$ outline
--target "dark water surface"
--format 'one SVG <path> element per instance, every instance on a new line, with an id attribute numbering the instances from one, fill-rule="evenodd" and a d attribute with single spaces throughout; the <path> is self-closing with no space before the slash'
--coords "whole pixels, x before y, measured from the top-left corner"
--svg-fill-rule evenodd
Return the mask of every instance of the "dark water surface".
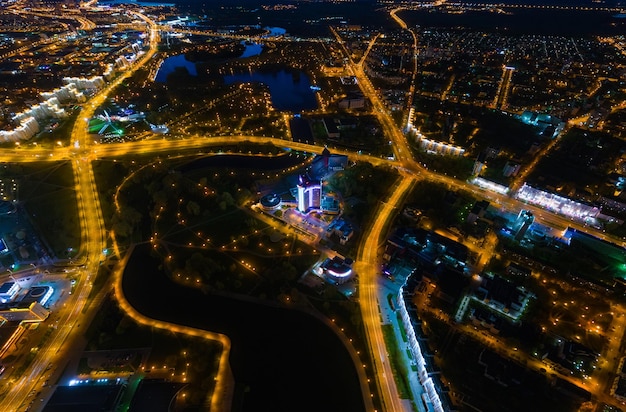
<path id="1" fill-rule="evenodd" d="M 306 110 L 312 110 L 317 108 L 317 102 L 315 94 L 310 88 L 311 83 L 308 77 L 304 72 L 300 71 L 276 70 L 278 71 L 256 71 L 241 73 L 223 76 L 226 84 L 230 84 L 242 82 L 259 82 L 265 84 L 270 90 L 272 105 L 276 110 L 298 112 Z"/>
<path id="2" fill-rule="evenodd" d="M 230 337 L 232 344 L 230 362 L 236 382 L 233 411 L 255 412 L 264 411 L 280 412 L 307 411 L 342 411 L 359 412 L 365 410 L 360 389 L 357 372 L 346 349 L 336 335 L 324 324 L 315 318 L 302 312 L 270 307 L 219 296 L 206 295 L 197 290 L 184 287 L 173 282 L 158 268 L 159 262 L 150 256 L 149 245 L 141 245 L 134 249 L 123 276 L 123 289 L 127 299 L 136 310 L 151 318 L 221 333 Z"/>
<path id="3" fill-rule="evenodd" d="M 218 155 L 212 154 L 207 156 L 192 160 L 176 168 L 180 172 L 186 173 L 194 170 L 206 168 L 230 168 L 251 169 L 256 171 L 275 170 L 288 168 L 303 163 L 305 160 L 304 156 L 300 157 L 293 155 L 286 154 L 277 156 L 250 156 L 235 154 L 222 154 Z"/>
<path id="4" fill-rule="evenodd" d="M 166 82 L 168 75 L 174 72 L 177 68 L 181 67 L 186 69 L 190 75 L 197 76 L 196 62 L 188 61 L 183 53 L 178 55 L 170 56 L 164 60 L 158 71 L 155 81 L 161 83 Z"/>

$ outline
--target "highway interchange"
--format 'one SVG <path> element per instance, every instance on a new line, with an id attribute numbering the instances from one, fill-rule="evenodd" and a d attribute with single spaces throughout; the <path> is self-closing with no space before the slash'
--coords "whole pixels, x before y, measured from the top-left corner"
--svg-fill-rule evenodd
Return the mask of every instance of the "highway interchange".
<path id="1" fill-rule="evenodd" d="M 95 144 L 88 135 L 86 119 L 90 119 L 119 84 L 152 59 L 160 39 L 158 25 L 140 12 L 131 12 L 146 23 L 150 34 L 150 47 L 131 69 L 121 74 L 84 104 L 73 129 L 69 145 L 50 149 L 40 147 L 0 150 L 0 161 L 8 163 L 50 161 L 71 161 L 76 187 L 82 239 L 80 250 L 81 275 L 74 294 L 66 302 L 66 306 L 59 314 L 61 327 L 56 329 L 23 375 L 0 401 L 0 410 L 21 412 L 27 408 L 29 393 L 41 386 L 41 377 L 51 370 L 61 369 L 74 341 L 83 333 L 80 324 L 98 310 L 97 301 L 87 306 L 92 279 L 98 271 L 109 236 L 105 228 L 93 172 L 92 161 L 99 159 L 112 159 L 142 154 L 163 156 L 180 151 L 196 150 L 207 152 L 222 145 L 246 141 L 253 143 L 270 143 L 277 146 L 312 153 L 320 153 L 322 147 L 270 137 L 246 136 L 222 136 L 192 137 L 172 141 L 157 134 L 148 140 L 110 144 Z M 429 171 L 414 160 L 406 136 L 395 124 L 364 71 L 362 61 L 355 63 L 349 58 L 350 53 L 344 49 L 350 71 L 358 80 L 361 89 L 371 103 L 372 107 L 394 149 L 395 159 L 391 160 L 345 151 L 335 151 L 347 155 L 354 160 L 368 161 L 376 165 L 384 164 L 397 168 L 400 177 L 392 186 L 385 202 L 380 202 L 375 221 L 365 229 L 355 262 L 356 269 L 359 274 L 360 303 L 382 405 L 385 411 L 403 411 L 404 407 L 398 394 L 382 332 L 377 290 L 380 271 L 380 247 L 384 244 L 390 223 L 401 208 L 403 201 L 418 180 L 435 181 L 452 189 L 467 191 L 478 198 L 486 199 L 512 211 L 529 208 L 542 223 L 555 227 L 573 227 L 607 240 L 622 245 L 622 239 L 615 239 L 604 233 L 574 222 L 570 219 L 524 203 L 510 196 L 487 191 L 471 184 Z M 227 364 L 229 345 L 228 337 L 208 332 L 165 323 L 142 317 L 126 302 L 121 291 L 122 262 L 117 270 L 115 285 L 116 296 L 124 310 L 140 323 L 219 341 L 223 345 L 216 390 L 211 404 L 217 410 L 228 410 L 229 385 L 232 378 Z M 604 398 L 602 385 L 596 385 L 597 390 L 586 388 Z M 394 11 L 393 17 L 402 27 L 407 28 Z M 344 44 L 339 34 L 332 30 L 340 44 Z M 415 88 L 412 82 L 409 89 L 413 92 Z M 411 32 L 416 43 L 418 38 Z M 626 317 L 621 317 L 621 325 Z"/>

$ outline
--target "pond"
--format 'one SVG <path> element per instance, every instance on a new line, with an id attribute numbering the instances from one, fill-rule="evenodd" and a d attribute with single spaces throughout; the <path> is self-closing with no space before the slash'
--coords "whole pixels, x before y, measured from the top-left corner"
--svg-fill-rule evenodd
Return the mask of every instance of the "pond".
<path id="1" fill-rule="evenodd" d="M 184 68 L 193 76 L 197 76 L 196 62 L 188 61 L 183 53 L 178 55 L 170 56 L 164 60 L 159 68 L 155 81 L 161 83 L 166 82 L 168 75 L 174 72 L 178 68 Z M 238 58 L 246 58 L 259 55 L 263 50 L 263 44 L 242 40 L 240 45 L 244 46 L 244 50 Z"/>
<path id="2" fill-rule="evenodd" d="M 263 71 L 255 71 L 239 73 L 224 76 L 224 80 L 226 84 L 253 82 L 257 82 L 265 84 L 269 89 L 273 106 L 276 110 L 283 111 L 299 112 L 309 110 L 313 110 L 318 107 L 317 100 L 314 92 L 311 88 L 311 83 L 308 76 L 302 71 L 282 69 L 281 70 Z"/>
<path id="3" fill-rule="evenodd" d="M 186 59 L 185 54 L 180 54 L 173 56 L 169 57 L 164 60 L 159 68 L 155 81 L 161 83 L 166 82 L 168 75 L 174 72 L 178 68 L 186 68 L 190 75 L 197 76 L 196 64 Z"/>
<path id="4" fill-rule="evenodd" d="M 255 56 L 261 54 L 264 45 L 257 43 L 245 41 L 241 41 L 241 43 L 245 48 L 243 52 L 239 57 L 240 58 L 245 58 Z"/>
<path id="5" fill-rule="evenodd" d="M 222 154 L 218 155 L 210 155 L 192 160 L 178 167 L 177 170 L 183 173 L 206 168 L 231 168 L 250 169 L 256 171 L 278 170 L 292 167 L 301 164 L 305 161 L 305 157 L 291 154 L 284 154 L 276 156 L 256 156 L 232 154 Z"/>

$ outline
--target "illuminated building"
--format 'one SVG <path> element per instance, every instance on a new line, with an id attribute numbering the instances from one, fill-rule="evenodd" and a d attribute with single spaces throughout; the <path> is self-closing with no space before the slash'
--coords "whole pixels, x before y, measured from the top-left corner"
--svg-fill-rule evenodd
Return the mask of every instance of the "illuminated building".
<path id="1" fill-rule="evenodd" d="M 321 211 L 326 214 L 335 215 L 339 214 L 340 210 L 340 202 L 334 196 L 330 195 L 322 196 L 321 207 Z"/>
<path id="2" fill-rule="evenodd" d="M 35 286 L 30 288 L 27 295 L 21 298 L 20 302 L 24 304 L 30 304 L 37 301 L 40 305 L 46 305 L 46 304 L 54 292 L 54 288 L 50 286 Z"/>
<path id="3" fill-rule="evenodd" d="M 280 196 L 274 193 L 272 193 L 262 197 L 260 201 L 261 207 L 266 211 L 271 211 L 279 209 L 281 205 L 281 200 Z"/>
<path id="4" fill-rule="evenodd" d="M 404 131 L 406 133 L 413 132 L 417 132 L 414 126 L 413 125 L 414 119 L 415 121 L 415 108 L 413 107 L 412 106 L 409 110 L 407 121 Z"/>
<path id="5" fill-rule="evenodd" d="M 14 129 L 9 131 L 0 131 L 0 139 L 7 141 L 17 141 L 28 140 L 41 130 L 40 122 L 50 118 L 56 118 L 58 119 L 67 117 L 67 113 L 60 106 L 60 99 L 74 99 L 80 101 L 84 101 L 84 96 L 73 86 L 68 85 L 60 89 L 56 89 L 52 92 L 41 93 L 41 97 L 45 99 L 41 104 L 37 104 L 22 112 L 15 115 L 12 120 L 20 125 Z"/>
<path id="6" fill-rule="evenodd" d="M 565 126 L 565 122 L 554 116 L 548 114 L 525 111 L 519 117 L 522 122 L 539 128 L 539 134 L 543 137 L 550 139 L 554 138 L 562 131 Z"/>
<path id="7" fill-rule="evenodd" d="M 86 78 L 70 77 L 66 77 L 62 79 L 65 84 L 69 84 L 73 83 L 79 90 L 94 90 L 101 89 L 105 84 L 104 78 L 101 76 L 95 76 L 88 79 Z"/>
<path id="8" fill-rule="evenodd" d="M 80 102 L 85 100 L 84 95 L 79 91 L 74 83 L 70 83 L 63 86 L 64 87 L 54 89 L 52 92 L 44 92 L 40 93 L 40 95 L 44 101 L 48 100 L 52 98 L 56 98 L 60 101 L 66 102 L 69 101 L 76 101 Z"/>
<path id="9" fill-rule="evenodd" d="M 521 200 L 544 208 L 550 211 L 562 214 L 566 216 L 581 220 L 585 220 L 591 218 L 596 218 L 600 214 L 600 210 L 597 206 L 583 204 L 556 194 L 536 189 L 526 184 L 524 184 L 520 190 L 516 193 L 516 197 Z"/>
<path id="10" fill-rule="evenodd" d="M 503 170 L 503 176 L 508 177 L 517 175 L 521 167 L 519 163 L 511 162 L 507 162 L 504 167 Z"/>
<path id="11" fill-rule="evenodd" d="M 6 282 L 0 286 L 0 323 L 0 357 L 4 357 L 11 349 L 17 347 L 17 343 L 26 330 L 25 323 L 41 322 L 46 319 L 49 314 L 48 310 L 43 307 L 52 295 L 55 290 L 49 286 L 36 286 L 29 290 L 26 296 L 21 297 L 21 289 L 18 284 L 19 278 L 16 282 Z M 16 296 L 20 300 L 17 302 L 13 301 Z"/>
<path id="12" fill-rule="evenodd" d="M 414 109 L 412 108 L 409 112 L 409 120 L 406 126 L 406 131 L 410 133 L 416 133 L 415 138 L 421 149 L 430 154 L 461 156 L 465 154 L 465 149 L 461 147 L 427 138 L 419 132 L 412 123 L 412 120 L 414 116 Z M 477 161 L 474 167 L 473 174 L 476 175 L 481 171 L 484 166 L 484 158 L 483 161 Z M 480 166 L 478 170 L 476 168 L 478 163 Z"/>
<path id="13" fill-rule="evenodd" d="M 164 134 L 169 133 L 169 128 L 164 124 L 157 124 L 159 125 L 150 124 L 151 131 L 154 133 L 160 134 Z"/>
<path id="14" fill-rule="evenodd" d="M 25 326 L 20 323 L 22 322 L 12 322 L 0 321 L 0 358 L 5 356 L 12 348 L 17 348 L 17 344 L 19 340 L 22 336 L 26 330 Z"/>
<path id="15" fill-rule="evenodd" d="M 427 153 L 443 155 L 461 156 L 465 153 L 465 149 L 460 147 L 456 146 L 450 144 L 429 139 L 420 134 L 418 134 L 417 140 L 421 148 L 427 152 Z"/>
<path id="16" fill-rule="evenodd" d="M 338 236 L 340 240 L 340 244 L 344 245 L 351 239 L 354 234 L 354 230 L 351 224 L 342 219 L 338 219 L 329 227 L 332 227 L 332 233 Z"/>
<path id="17" fill-rule="evenodd" d="M 93 91 L 101 89 L 105 86 L 105 79 L 109 80 L 113 76 L 116 65 L 125 71 L 132 63 L 140 49 L 140 44 L 136 43 L 131 46 L 134 53 L 130 61 L 125 56 L 119 57 L 115 64 L 109 64 L 103 76 L 94 76 L 90 78 L 67 77 L 63 78 L 64 87 L 55 89 L 51 92 L 43 92 L 40 94 L 43 100 L 42 104 L 37 104 L 22 112 L 17 114 L 13 117 L 13 121 L 20 125 L 14 129 L 7 131 L 0 130 L 0 141 L 16 141 L 28 140 L 41 130 L 41 121 L 51 118 L 66 118 L 67 114 L 64 109 L 60 107 L 60 102 L 75 101 L 81 103 L 87 100 L 82 90 Z"/>
<path id="18" fill-rule="evenodd" d="M 476 176 L 480 174 L 482 172 L 486 165 L 486 153 L 483 151 L 481 151 L 478 156 L 474 163 L 472 171 L 472 175 Z"/>
<path id="19" fill-rule="evenodd" d="M 365 99 L 363 95 L 359 93 L 352 93 L 347 96 L 338 102 L 338 107 L 344 109 L 359 109 L 365 107 Z"/>
<path id="20" fill-rule="evenodd" d="M 114 74 L 114 64 L 108 64 L 106 69 L 104 73 L 103 72 L 103 77 L 107 80 L 111 80 Z"/>
<path id="21" fill-rule="evenodd" d="M 515 231 L 515 239 L 519 241 L 524 237 L 528 229 L 534 221 L 534 216 L 530 211 L 526 210 L 521 210 L 518 215 L 513 228 Z"/>
<path id="22" fill-rule="evenodd" d="M 352 263 L 352 259 L 344 259 L 338 256 L 337 256 L 332 259 L 328 258 L 324 261 L 320 267 L 322 268 L 323 272 L 327 279 L 337 284 L 342 284 L 346 282 L 352 278 L 353 271 L 351 267 Z"/>
<path id="23" fill-rule="evenodd" d="M 316 179 L 311 179 L 306 175 L 300 175 L 298 179 L 297 192 L 298 211 L 305 213 L 312 209 L 319 209 L 321 205 L 322 189 L 321 181 Z"/>
<path id="24" fill-rule="evenodd" d="M 0 306 L 0 317 L 8 321 L 38 322 L 44 321 L 49 316 L 50 312 L 46 309 L 38 302 L 18 302 L 14 304 L 6 304 Z"/>
<path id="25" fill-rule="evenodd" d="M 476 177 L 470 182 L 484 189 L 496 192 L 502 194 L 508 193 L 509 189 L 507 186 L 504 186 L 483 178 L 481 177 Z"/>
<path id="26" fill-rule="evenodd" d="M 414 307 L 413 298 L 413 294 L 419 280 L 414 276 L 409 276 L 404 284 L 400 289 L 397 301 L 403 327 L 406 333 L 408 350 L 410 351 L 417 368 L 417 376 L 420 384 L 423 389 L 421 396 L 415 398 L 421 400 L 424 410 L 439 412 L 450 410 L 451 402 L 442 382 L 439 377 L 438 369 L 434 362 L 434 357 L 431 352 L 424 335 L 421 319 L 417 316 L 417 312 Z"/>
<path id="27" fill-rule="evenodd" d="M 131 64 L 128 59 L 124 56 L 120 56 L 122 57 L 118 57 L 115 62 L 115 67 L 117 67 L 121 69 L 121 70 L 125 70 L 129 68 Z"/>
<path id="28" fill-rule="evenodd" d="M 141 50 L 141 44 L 136 42 L 137 43 L 133 43 L 131 46 L 132 49 L 135 54 L 139 54 Z"/>
<path id="29" fill-rule="evenodd" d="M 39 121 L 50 117 L 61 118 L 66 117 L 65 111 L 59 107 L 60 103 L 56 96 L 48 99 L 40 104 L 36 104 L 29 109 L 25 111 L 14 116 L 14 121 L 20 121 L 29 117 L 32 117 Z"/>
<path id="30" fill-rule="evenodd" d="M 15 141 L 15 142 L 29 139 L 37 133 L 38 133 L 40 129 L 37 120 L 33 117 L 29 117 L 24 119 L 20 122 L 20 126 L 12 130 L 8 131 L 0 130 L 0 139 L 7 142 L 11 141 Z"/>
<path id="31" fill-rule="evenodd" d="M 5 303 L 11 301 L 19 291 L 20 289 L 19 285 L 15 282 L 4 282 L 0 287 L 0 302 Z"/>

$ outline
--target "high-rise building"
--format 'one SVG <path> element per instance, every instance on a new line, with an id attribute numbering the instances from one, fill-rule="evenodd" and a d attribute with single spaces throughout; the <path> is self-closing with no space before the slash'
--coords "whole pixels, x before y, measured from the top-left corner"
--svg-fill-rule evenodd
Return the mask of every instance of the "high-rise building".
<path id="1" fill-rule="evenodd" d="M 486 153 L 483 151 L 481 151 L 478 156 L 474 163 L 472 171 L 472 175 L 474 176 L 478 176 L 484 169 L 486 165 Z"/>
<path id="2" fill-rule="evenodd" d="M 305 213 L 312 209 L 319 209 L 321 205 L 322 189 L 321 181 L 316 179 L 311 179 L 306 175 L 300 175 L 298 180 L 297 193 L 298 211 Z"/>
<path id="3" fill-rule="evenodd" d="M 534 217 L 532 213 L 528 210 L 521 210 L 518 215 L 514 225 L 515 235 L 515 239 L 519 241 L 523 238 L 526 232 L 531 225 L 534 221 Z"/>

